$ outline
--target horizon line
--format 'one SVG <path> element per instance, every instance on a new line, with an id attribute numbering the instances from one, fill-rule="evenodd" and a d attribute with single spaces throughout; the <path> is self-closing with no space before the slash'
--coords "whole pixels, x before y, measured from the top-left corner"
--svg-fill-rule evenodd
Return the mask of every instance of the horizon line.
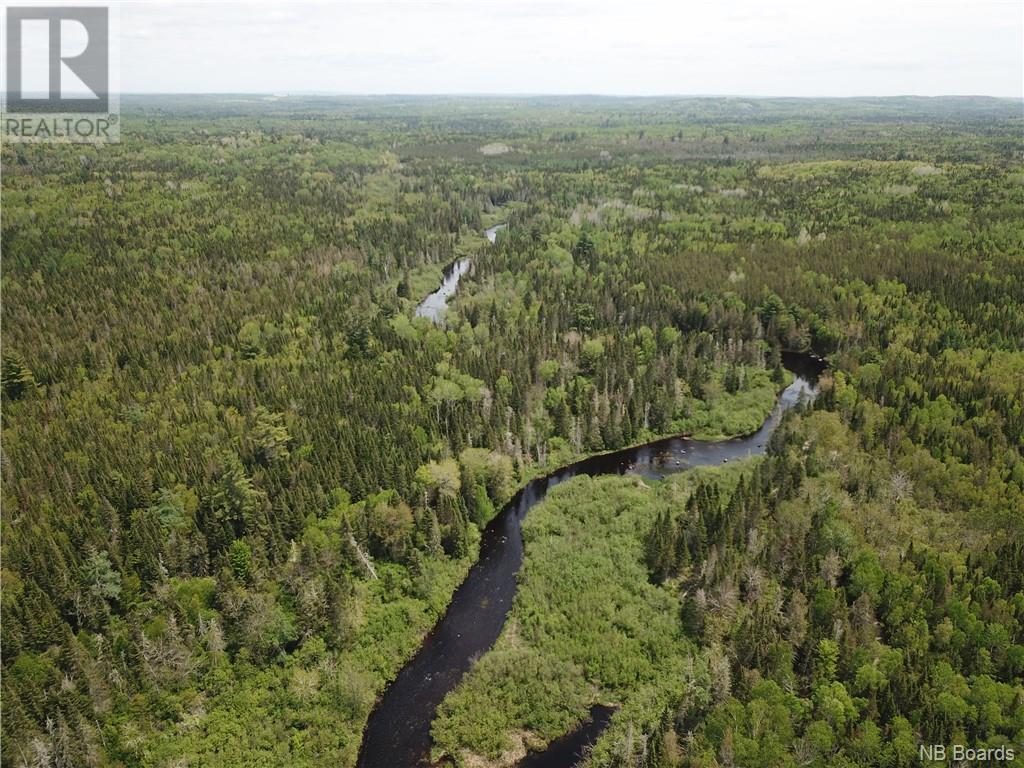
<path id="1" fill-rule="evenodd" d="M 421 97 L 432 98 L 443 97 L 482 98 L 609 98 L 692 99 L 705 98 L 728 99 L 784 99 L 801 100 L 824 99 L 958 99 L 979 98 L 1010 101 L 1024 101 L 1024 95 L 999 95 L 979 93 L 958 93 L 924 94 L 910 93 L 882 95 L 869 93 L 849 95 L 820 94 L 816 95 L 717 93 L 658 93 L 570 92 L 531 92 L 439 91 L 435 92 L 337 91 L 296 91 L 283 92 L 263 91 L 120 91 L 120 96 L 239 96 L 282 98 L 310 96 L 351 97 Z"/>

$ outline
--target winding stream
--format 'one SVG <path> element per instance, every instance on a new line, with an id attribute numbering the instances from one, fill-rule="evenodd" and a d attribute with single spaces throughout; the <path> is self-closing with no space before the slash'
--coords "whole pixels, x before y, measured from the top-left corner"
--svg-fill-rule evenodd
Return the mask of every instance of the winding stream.
<path id="1" fill-rule="evenodd" d="M 408 662 L 385 692 L 368 719 L 358 761 L 359 768 L 410 768 L 427 763 L 431 743 L 430 729 L 437 706 L 469 670 L 472 661 L 491 648 L 502 631 L 516 591 L 516 575 L 524 559 L 521 523 L 530 509 L 544 499 L 551 487 L 579 475 L 632 474 L 655 480 L 696 466 L 720 464 L 764 453 L 767 442 L 787 409 L 816 394 L 816 380 L 824 364 L 806 355 L 783 353 L 783 363 L 796 377 L 782 393 L 768 420 L 752 435 L 716 442 L 695 441 L 684 437 L 671 437 L 580 460 L 527 483 L 489 524 L 482 534 L 479 558 L 455 593 L 446 614 L 428 635 L 416 655 Z M 568 768 L 586 745 L 594 742 L 612 714 L 608 708 L 594 708 L 589 722 L 553 743 L 547 751 L 527 756 L 521 764 L 525 768 Z M 416 314 L 439 320 L 462 275 L 469 267 L 468 263 L 460 271 L 452 269 L 453 283 L 441 299 L 431 304 L 438 312 L 424 307 L 449 284 L 448 273 L 440 289 L 422 303 Z M 492 243 L 497 227 L 486 232 Z"/>
<path id="2" fill-rule="evenodd" d="M 461 277 L 471 268 L 471 260 L 467 258 L 462 258 L 445 268 L 441 285 L 418 305 L 415 311 L 415 317 L 426 317 L 436 324 L 440 324 L 448 305 L 448 301 L 455 292 Z"/>
<path id="3" fill-rule="evenodd" d="M 496 242 L 497 232 L 507 227 L 508 224 L 502 223 L 491 227 L 485 230 L 485 235 L 488 240 L 493 244 Z"/>
<path id="4" fill-rule="evenodd" d="M 454 294 L 457 289 L 461 277 L 468 272 L 471 266 L 471 260 L 467 258 L 462 258 L 445 268 L 441 285 L 418 305 L 415 311 L 415 316 L 428 318 L 435 323 L 441 323 L 444 314 L 448 306 L 448 301 Z M 486 230 L 485 235 L 492 244 L 496 242 L 497 232 L 507 225 L 499 224 Z"/>

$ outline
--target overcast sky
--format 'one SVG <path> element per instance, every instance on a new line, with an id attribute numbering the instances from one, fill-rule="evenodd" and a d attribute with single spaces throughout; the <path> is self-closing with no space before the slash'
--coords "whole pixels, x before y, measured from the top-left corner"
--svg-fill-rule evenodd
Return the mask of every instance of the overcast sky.
<path id="1" fill-rule="evenodd" d="M 814 96 L 975 94 L 1024 96 L 1024 0 L 909 1 L 905 0 L 742 0 L 605 2 L 601 0 L 562 1 L 338 2 L 284 3 L 149 2 L 120 4 L 121 92 L 392 93 L 516 93 L 719 94 Z"/>

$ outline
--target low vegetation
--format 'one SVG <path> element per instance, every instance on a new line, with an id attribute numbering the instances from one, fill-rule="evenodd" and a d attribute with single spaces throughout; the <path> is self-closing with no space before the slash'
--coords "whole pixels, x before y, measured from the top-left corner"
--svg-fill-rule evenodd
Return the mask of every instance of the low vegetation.
<path id="1" fill-rule="evenodd" d="M 832 371 L 814 414 L 794 423 L 759 482 L 759 523 L 731 525 L 731 540 L 647 567 L 647 525 L 691 523 L 686 499 L 609 480 L 567 488 L 599 516 L 618 509 L 620 556 L 595 546 L 591 561 L 561 563 L 581 585 L 598 578 L 623 605 L 568 603 L 586 632 L 554 642 L 561 604 L 522 617 L 450 702 L 436 728 L 441 751 L 493 754 L 523 731 L 542 741 L 577 722 L 590 700 L 622 706 L 593 760 L 707 764 L 749 761 L 749 741 L 769 733 L 758 712 L 777 709 L 778 760 L 872 763 L 874 732 L 887 746 L 940 738 L 1020 739 L 1021 543 L 1024 533 L 1024 201 L 1019 102 L 1002 100 L 465 99 L 351 100 L 309 97 L 224 104 L 214 97 L 124 97 L 122 143 L 100 147 L 19 144 L 3 146 L 2 405 L 2 683 L 4 766 L 353 765 L 369 708 L 439 615 L 476 554 L 479 531 L 524 480 L 575 457 L 682 430 L 714 438 L 753 430 L 784 383 L 781 349 L 827 355 Z M 486 727 L 468 717 L 477 674 L 516 673 L 530 646 L 538 711 L 518 705 Z M 445 266 L 464 254 L 475 260 L 441 328 L 413 313 Z M 786 605 L 806 599 L 807 631 L 798 642 L 770 621 L 760 634 L 772 647 L 749 646 L 749 619 L 774 594 Z M 610 658 L 584 659 L 608 617 L 623 646 Z M 677 665 L 693 645 L 693 685 L 681 691 Z M 481 233 L 499 220 L 510 223 L 492 248 Z M 530 551 L 558 546 L 530 527 Z M 588 493 L 638 501 L 630 511 Z M 883 574 L 859 583 L 867 557 Z M 557 680 L 562 699 L 536 685 Z M 691 611 L 700 589 L 710 602 Z"/>

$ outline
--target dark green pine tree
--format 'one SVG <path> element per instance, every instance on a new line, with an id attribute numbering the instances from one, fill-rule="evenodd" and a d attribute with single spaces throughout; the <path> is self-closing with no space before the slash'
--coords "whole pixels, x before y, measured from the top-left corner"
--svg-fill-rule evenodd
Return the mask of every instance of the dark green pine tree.
<path id="1" fill-rule="evenodd" d="M 662 582 L 670 576 L 675 570 L 675 526 L 667 509 L 659 514 L 645 540 L 645 558 L 652 580 L 658 583 Z"/>

